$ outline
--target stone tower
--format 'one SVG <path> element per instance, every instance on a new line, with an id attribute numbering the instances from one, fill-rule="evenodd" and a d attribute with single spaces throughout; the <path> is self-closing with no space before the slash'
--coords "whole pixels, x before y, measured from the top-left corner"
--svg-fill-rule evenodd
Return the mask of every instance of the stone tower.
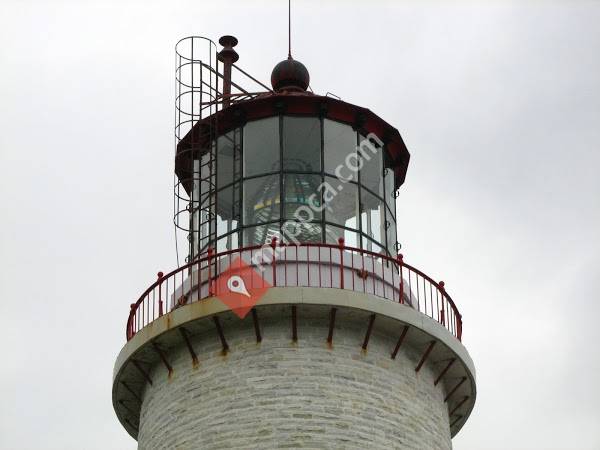
<path id="1" fill-rule="evenodd" d="M 398 131 L 370 110 L 310 91 L 310 74 L 303 64 L 289 57 L 273 69 L 270 89 L 237 67 L 236 38 L 227 35 L 220 39 L 221 48 L 206 38 L 185 38 L 176 45 L 177 94 L 176 99 L 175 224 L 186 233 L 187 263 L 167 274 L 160 272 L 156 281 L 131 306 L 126 328 L 127 342 L 119 355 L 114 369 L 113 404 L 120 422 L 143 450 L 162 449 L 365 448 L 451 449 L 451 438 L 461 429 L 473 408 L 476 395 L 474 364 L 462 343 L 462 317 L 444 285 L 406 263 L 398 252 L 396 196 L 408 168 L 409 153 Z M 252 91 L 233 77 L 234 73 L 260 87 Z"/>

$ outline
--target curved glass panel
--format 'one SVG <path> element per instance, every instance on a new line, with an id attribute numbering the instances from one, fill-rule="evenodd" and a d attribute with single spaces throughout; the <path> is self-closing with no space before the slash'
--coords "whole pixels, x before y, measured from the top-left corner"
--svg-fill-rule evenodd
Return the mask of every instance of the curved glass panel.
<path id="1" fill-rule="evenodd" d="M 382 246 L 378 243 L 369 239 L 370 238 L 363 237 L 363 244 L 362 248 L 366 250 L 371 251 L 375 253 L 385 253 Z"/>
<path id="2" fill-rule="evenodd" d="M 361 225 L 362 233 L 374 241 L 385 245 L 385 236 L 384 219 L 385 221 L 384 210 L 385 206 L 382 200 L 371 194 L 367 191 L 363 189 L 361 191 Z M 362 246 L 370 250 L 372 249 Z"/>
<path id="3" fill-rule="evenodd" d="M 258 245 L 263 245 L 267 243 L 271 242 L 272 237 L 279 237 L 280 223 L 271 223 L 273 224 L 263 225 L 252 227 L 244 228 L 243 233 L 243 246 Z"/>
<path id="4" fill-rule="evenodd" d="M 282 226 L 282 234 L 284 242 L 296 244 L 305 242 L 316 243 L 322 242 L 322 227 L 321 223 L 300 222 L 293 220 L 286 220 Z"/>
<path id="5" fill-rule="evenodd" d="M 243 223 L 246 225 L 251 225 L 279 220 L 280 216 L 280 176 L 276 174 L 243 181 L 243 199 L 244 209 Z"/>
<path id="6" fill-rule="evenodd" d="M 195 257 L 202 249 L 206 249 L 211 243 L 211 238 L 214 238 L 214 225 L 213 220 L 215 212 L 214 195 L 214 185 L 212 185 L 213 179 L 214 161 L 211 157 L 211 151 L 205 151 L 199 160 L 194 159 L 194 174 L 192 192 L 189 205 L 192 212 L 191 217 L 190 232 L 191 244 L 191 258 Z M 213 142 L 212 148 L 214 151 L 215 147 Z"/>
<path id="7" fill-rule="evenodd" d="M 275 172 L 280 170 L 280 153 L 279 130 L 279 117 L 277 116 L 247 123 L 244 128 L 244 176 L 246 177 Z"/>
<path id="8" fill-rule="evenodd" d="M 395 194 L 394 173 L 393 169 L 388 167 L 384 169 L 384 178 L 385 200 L 387 205 L 389 209 L 392 213 L 394 217 L 396 213 L 395 208 Z"/>
<path id="9" fill-rule="evenodd" d="M 357 181 L 356 173 L 347 169 L 346 157 L 350 154 L 356 152 L 357 140 L 357 133 L 348 125 L 342 124 L 328 119 L 324 119 L 324 171 L 329 174 L 339 176 L 353 181 Z M 356 161 L 352 161 L 351 164 L 356 164 Z M 337 172 L 338 167 L 342 167 Z"/>
<path id="10" fill-rule="evenodd" d="M 322 216 L 321 209 L 321 175 L 296 174 L 284 174 L 284 219 L 299 219 L 305 221 L 309 221 L 320 220 Z"/>
<path id="11" fill-rule="evenodd" d="M 331 244 L 338 244 L 340 238 L 344 238 L 344 245 L 348 247 L 360 248 L 360 242 L 358 233 L 342 228 L 327 224 L 326 229 L 325 242 Z"/>
<path id="12" fill-rule="evenodd" d="M 397 229 L 396 222 L 393 218 L 388 215 L 386 223 L 387 245 L 388 250 L 393 257 L 397 256 L 397 246 L 396 248 L 397 240 Z"/>
<path id="13" fill-rule="evenodd" d="M 327 176 L 325 178 L 323 197 L 325 209 L 325 221 L 356 229 L 356 218 L 358 215 L 358 186 L 353 183 L 348 183 L 342 184 L 335 178 Z"/>
<path id="14" fill-rule="evenodd" d="M 235 180 L 237 181 L 240 177 L 240 132 L 239 129 L 228 133 L 218 138 L 217 143 L 217 189 L 230 184 Z"/>
<path id="15" fill-rule="evenodd" d="M 218 253 L 239 248 L 239 231 L 230 234 L 219 239 L 218 238 L 216 249 L 217 253 Z"/>
<path id="16" fill-rule="evenodd" d="M 359 149 L 362 159 L 363 164 L 360 173 L 360 183 L 377 195 L 383 197 L 383 171 L 382 148 L 378 148 L 374 143 L 360 135 Z"/>
<path id="17" fill-rule="evenodd" d="M 217 237 L 230 232 L 238 227 L 238 223 L 237 219 L 234 219 L 234 208 L 233 187 L 230 186 L 217 192 Z"/>
<path id="18" fill-rule="evenodd" d="M 346 245 L 396 255 L 396 207 L 394 195 L 395 175 L 384 149 L 372 142 L 366 141 L 351 126 L 330 120 L 315 117 L 275 116 L 250 122 L 219 137 L 213 144 L 213 153 L 205 153 L 195 166 L 202 179 L 193 181 L 192 222 L 193 229 L 191 236 L 192 248 L 204 250 L 210 245 L 221 251 L 236 248 L 240 245 L 268 244 L 273 236 L 293 243 L 304 242 L 325 242 L 337 244 L 339 238 L 343 237 Z"/>
<path id="19" fill-rule="evenodd" d="M 292 117 L 284 116 L 283 121 L 283 171 L 313 172 L 321 172 L 321 126 L 320 119 L 316 117 Z"/>

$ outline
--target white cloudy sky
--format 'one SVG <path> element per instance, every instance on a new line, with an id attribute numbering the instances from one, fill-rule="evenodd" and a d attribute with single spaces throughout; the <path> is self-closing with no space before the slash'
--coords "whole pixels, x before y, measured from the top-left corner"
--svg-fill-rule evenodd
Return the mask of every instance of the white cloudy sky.
<path id="1" fill-rule="evenodd" d="M 294 0 L 294 55 L 309 67 L 315 92 L 331 91 L 350 102 L 369 107 L 399 129 L 413 156 L 399 202 L 399 232 L 406 260 L 445 283 L 464 314 L 464 341 L 478 368 L 478 399 L 472 417 L 454 441 L 456 450 L 553 449 L 600 449 L 600 358 L 599 354 L 600 282 L 600 1 L 447 1 L 367 2 Z M 266 81 L 274 64 L 286 56 L 285 1 L 26 1 L 4 0 L 0 17 L 0 188 L 2 203 L 0 219 L 0 343 L 0 449 L 135 449 L 135 443 L 119 425 L 111 406 L 112 364 L 123 343 L 128 306 L 152 280 L 157 270 L 175 267 L 172 221 L 173 44 L 180 37 L 196 33 L 216 39 L 224 33 L 239 37 L 240 65 Z"/>

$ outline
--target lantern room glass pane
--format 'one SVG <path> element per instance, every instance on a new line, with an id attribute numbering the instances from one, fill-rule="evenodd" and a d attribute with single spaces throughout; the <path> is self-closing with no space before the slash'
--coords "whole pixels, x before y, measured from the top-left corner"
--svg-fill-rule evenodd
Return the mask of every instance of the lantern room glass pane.
<path id="1" fill-rule="evenodd" d="M 319 118 L 311 117 L 291 117 L 285 116 L 283 119 L 283 171 L 316 172 L 321 172 L 321 126 Z"/>
<path id="2" fill-rule="evenodd" d="M 247 123 L 244 128 L 244 176 L 247 177 L 280 171 L 279 117 L 272 117 Z"/>
<path id="3" fill-rule="evenodd" d="M 211 178 L 211 171 L 215 161 L 211 161 L 211 156 L 209 152 L 207 152 L 202 155 L 200 160 L 196 159 L 194 161 L 193 186 L 193 202 L 195 207 L 201 198 L 203 202 L 207 198 L 207 194 L 213 190 L 214 188 L 209 181 Z"/>
<path id="4" fill-rule="evenodd" d="M 394 218 L 396 213 L 395 202 L 395 186 L 394 173 L 393 169 L 388 167 L 384 169 L 384 176 L 385 198 L 386 203 Z"/>
<path id="5" fill-rule="evenodd" d="M 279 240 L 280 232 L 280 226 L 279 222 L 274 223 L 246 228 L 243 231 L 243 246 L 262 245 L 270 243 L 273 237 L 277 237 Z"/>
<path id="6" fill-rule="evenodd" d="M 303 221 L 307 221 L 320 220 L 322 216 L 321 209 L 321 197 L 320 188 L 322 180 L 320 175 L 296 174 L 284 174 L 284 219 L 299 219 Z"/>
<path id="7" fill-rule="evenodd" d="M 280 176 L 277 174 L 252 179 L 244 181 L 243 197 L 244 211 L 243 224 L 248 225 L 268 222 L 280 219 Z"/>
<path id="8" fill-rule="evenodd" d="M 377 253 L 385 254 L 386 253 L 382 246 L 376 242 L 371 240 L 371 239 L 365 237 L 364 236 L 362 240 L 363 244 L 363 249 Z"/>
<path id="9" fill-rule="evenodd" d="M 235 130 L 219 137 L 217 141 L 217 189 L 230 184 L 235 180 L 239 179 L 240 175 L 240 161 L 239 136 L 240 132 L 239 130 Z"/>
<path id="10" fill-rule="evenodd" d="M 397 240 L 397 229 L 396 222 L 393 218 L 388 215 L 386 223 L 387 245 L 389 253 L 395 257 L 397 254 L 397 250 L 396 246 Z"/>
<path id="11" fill-rule="evenodd" d="M 239 198 L 235 198 L 239 195 L 239 183 L 236 183 L 235 190 L 233 185 L 223 189 L 217 192 L 217 238 L 232 231 L 239 227 Z"/>
<path id="12" fill-rule="evenodd" d="M 333 244 L 339 244 L 339 238 L 344 238 L 344 245 L 347 247 L 359 248 L 359 238 L 358 233 L 339 227 L 327 224 L 326 227 L 326 236 L 325 234 L 326 243 Z"/>
<path id="13" fill-rule="evenodd" d="M 362 159 L 363 164 L 360 173 L 360 183 L 377 195 L 383 198 L 383 161 L 382 159 L 383 149 L 377 147 L 375 143 L 360 135 L 359 149 Z"/>
<path id="14" fill-rule="evenodd" d="M 361 192 L 361 227 L 362 233 L 371 239 L 377 242 L 385 245 L 384 210 L 385 207 L 383 201 L 363 189 Z M 371 248 L 366 249 L 371 250 Z"/>
<path id="15" fill-rule="evenodd" d="M 214 159 L 211 160 L 211 155 L 210 151 L 206 151 L 202 155 L 200 160 L 195 159 L 194 164 L 192 188 L 192 193 L 189 206 L 192 212 L 189 216 L 190 220 L 190 238 L 191 256 L 194 257 L 203 249 L 207 247 L 214 231 L 214 222 L 215 206 L 213 202 L 214 198 L 214 187 L 209 183 L 211 173 L 214 169 Z M 175 194 L 183 195 L 183 188 Z M 212 142 L 213 150 L 216 144 Z"/>
<path id="16" fill-rule="evenodd" d="M 282 237 L 284 242 L 288 244 L 311 243 L 318 243 L 322 242 L 322 227 L 321 223 L 307 222 L 292 220 L 285 220 L 282 225 Z"/>
<path id="17" fill-rule="evenodd" d="M 350 126 L 324 118 L 324 169 L 326 173 L 337 176 L 339 174 L 341 177 L 355 181 L 357 180 L 356 173 L 351 171 L 346 168 L 346 157 L 351 153 L 356 153 L 357 138 L 357 134 Z M 336 173 L 336 169 L 341 166 L 340 172 Z M 356 160 L 351 162 L 356 164 Z"/>
<path id="18" fill-rule="evenodd" d="M 358 212 L 358 185 L 351 183 L 347 183 L 341 184 L 336 178 L 330 177 L 325 177 L 325 185 L 323 194 L 325 210 L 325 220 L 339 225 L 356 228 Z"/>
<path id="19" fill-rule="evenodd" d="M 224 251 L 233 250 L 239 248 L 239 231 L 237 231 L 218 239 L 216 249 L 217 247 L 217 253 L 226 252 Z"/>

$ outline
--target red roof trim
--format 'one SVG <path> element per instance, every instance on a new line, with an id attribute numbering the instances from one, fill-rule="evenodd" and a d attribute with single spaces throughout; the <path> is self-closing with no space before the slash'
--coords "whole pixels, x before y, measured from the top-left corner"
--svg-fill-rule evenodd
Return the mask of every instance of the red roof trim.
<path id="1" fill-rule="evenodd" d="M 202 131 L 207 130 L 209 124 L 217 125 L 210 134 L 219 136 L 247 122 L 273 116 L 279 114 L 321 116 L 350 125 L 362 133 L 375 133 L 385 144 L 395 172 L 395 183 L 397 188 L 403 184 L 408 166 L 410 155 L 397 129 L 393 127 L 371 111 L 333 98 L 314 95 L 307 93 L 276 93 L 257 97 L 253 99 L 237 103 L 197 123 L 194 127 L 182 140 L 179 144 L 177 150 L 178 155 L 182 152 L 193 147 L 203 146 Z M 178 175 L 184 175 L 186 168 L 176 162 L 176 171 Z"/>

